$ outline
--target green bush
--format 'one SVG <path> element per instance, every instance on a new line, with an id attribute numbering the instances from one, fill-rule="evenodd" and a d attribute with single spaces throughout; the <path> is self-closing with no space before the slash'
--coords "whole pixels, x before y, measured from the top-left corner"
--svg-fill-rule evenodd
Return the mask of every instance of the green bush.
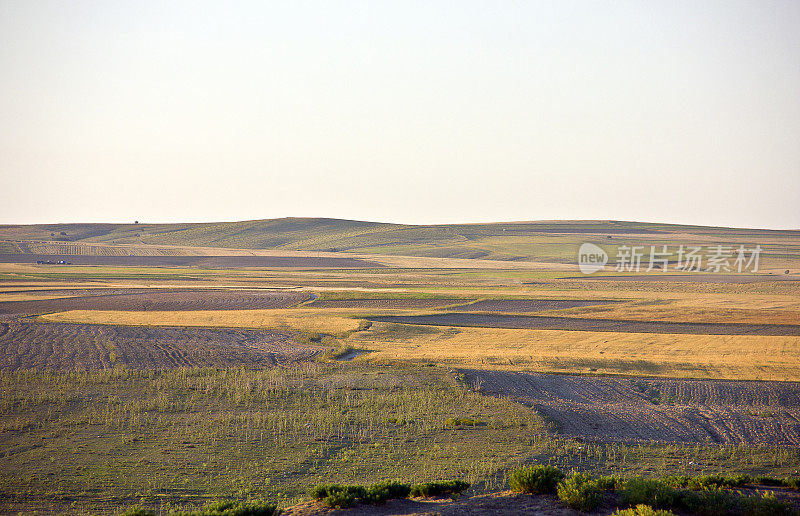
<path id="1" fill-rule="evenodd" d="M 571 508 L 583 511 L 589 511 L 594 509 L 602 503 L 602 493 L 596 482 L 590 474 L 575 472 L 556 486 L 559 499 Z"/>
<path id="2" fill-rule="evenodd" d="M 280 513 L 276 506 L 260 501 L 242 503 L 244 502 L 220 501 L 205 506 L 204 508 L 196 511 L 178 512 L 171 512 L 170 514 L 176 516 L 274 516 Z"/>
<path id="3" fill-rule="evenodd" d="M 321 500 L 328 506 L 334 508 L 352 507 L 358 501 L 374 505 L 384 504 L 388 499 L 407 498 L 411 491 L 411 487 L 407 484 L 400 483 L 395 481 L 385 481 L 366 487 L 355 485 L 321 484 L 311 489 L 310 494 L 314 499 Z"/>
<path id="4" fill-rule="evenodd" d="M 123 516 L 154 516 L 157 514 L 153 511 L 145 508 L 137 507 L 133 507 L 120 514 Z"/>
<path id="5" fill-rule="evenodd" d="M 624 506 L 632 507 L 643 504 L 656 508 L 662 508 L 669 509 L 681 504 L 681 496 L 678 491 L 663 481 L 646 479 L 639 477 L 634 477 L 626 481 L 620 497 L 620 503 Z"/>
<path id="6" fill-rule="evenodd" d="M 618 510 L 610 516 L 675 516 L 675 514 L 669 511 L 654 509 L 647 505 L 641 504 L 633 508 Z"/>
<path id="7" fill-rule="evenodd" d="M 596 480 L 598 488 L 605 491 L 614 491 L 620 488 L 624 485 L 623 481 L 613 476 L 600 476 Z"/>
<path id="8" fill-rule="evenodd" d="M 770 492 L 765 492 L 761 494 L 748 497 L 743 497 L 742 502 L 743 513 L 747 516 L 777 516 L 798 514 L 789 503 L 777 500 L 774 494 Z"/>
<path id="9" fill-rule="evenodd" d="M 783 480 L 772 477 L 763 476 L 759 476 L 754 479 L 754 483 L 759 485 L 770 486 L 781 486 L 785 483 Z"/>
<path id="10" fill-rule="evenodd" d="M 685 485 L 690 489 L 695 490 L 701 490 L 707 488 L 736 487 L 752 483 L 753 479 L 749 475 L 725 476 L 715 474 L 690 478 Z"/>
<path id="11" fill-rule="evenodd" d="M 353 493 L 347 490 L 343 490 L 341 491 L 334 491 L 323 499 L 323 503 L 327 506 L 332 508 L 341 509 L 355 505 L 357 498 Z"/>
<path id="12" fill-rule="evenodd" d="M 322 500 L 328 507 L 337 508 L 344 508 L 353 506 L 358 499 L 363 499 L 366 494 L 366 490 L 363 486 L 353 485 L 327 484 L 323 484 L 313 487 L 310 493 L 313 499 Z"/>
<path id="13" fill-rule="evenodd" d="M 800 477 L 791 477 L 793 478 L 788 478 L 784 480 L 784 484 L 785 486 L 795 490 L 800 490 Z"/>
<path id="14" fill-rule="evenodd" d="M 662 481 L 672 487 L 686 487 L 690 481 L 692 477 L 687 476 L 683 475 L 684 476 L 668 476 L 663 478 Z"/>
<path id="15" fill-rule="evenodd" d="M 553 466 L 537 465 L 533 466 L 527 466 L 513 471 L 509 477 L 510 488 L 517 492 L 533 494 L 548 494 L 555 493 L 559 482 L 564 479 L 564 474 L 557 468 Z"/>
<path id="16" fill-rule="evenodd" d="M 722 516 L 736 512 L 738 501 L 734 496 L 718 487 L 707 487 L 698 492 L 690 491 L 681 493 L 681 497 L 680 506 L 684 507 L 693 513 L 702 516 Z"/>
<path id="17" fill-rule="evenodd" d="M 394 481 L 386 481 L 371 485 L 368 487 L 362 501 L 374 505 L 384 504 L 389 499 L 407 498 L 410 494 L 411 488 L 410 484 L 405 484 Z"/>
<path id="18" fill-rule="evenodd" d="M 451 481 L 446 481 L 432 482 L 414 485 L 410 490 L 410 494 L 415 497 L 423 496 L 427 497 L 458 494 L 470 487 L 470 484 L 459 480 L 453 480 Z"/>

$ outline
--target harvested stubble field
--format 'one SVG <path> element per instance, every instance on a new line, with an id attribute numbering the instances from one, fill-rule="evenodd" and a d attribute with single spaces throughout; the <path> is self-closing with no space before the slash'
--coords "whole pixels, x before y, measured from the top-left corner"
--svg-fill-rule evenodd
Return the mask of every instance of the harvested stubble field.
<path id="1" fill-rule="evenodd" d="M 465 380 L 485 394 L 510 397 L 536 409 L 557 425 L 560 434 L 594 441 L 613 442 L 661 441 L 666 442 L 800 446 L 800 382 L 754 382 L 627 377 L 601 377 L 496 371 L 464 370 Z"/>
<path id="2" fill-rule="evenodd" d="M 498 314 L 445 313 L 445 314 L 381 316 L 369 317 L 371 321 L 392 323 L 443 326 L 524 329 L 555 330 L 629 333 L 714 335 L 800 336 L 800 324 L 752 324 L 730 323 L 696 323 L 653 321 L 641 321 L 592 318 L 508 315 Z"/>
<path id="3" fill-rule="evenodd" d="M 296 334 L 289 332 L 236 329 L 141 327 L 77 324 L 12 322 L 0 322 L 0 371 L 10 371 L 30 369 L 49 370 L 81 370 L 86 371 L 124 366 L 136 369 L 152 369 L 182 367 L 261 367 L 309 361 L 322 351 L 320 347 L 298 343 Z"/>
<path id="4" fill-rule="evenodd" d="M 85 290 L 60 290 L 70 296 L 60 299 L 13 301 L 0 301 L 0 314 L 36 314 L 75 310 L 172 311 L 213 310 L 241 310 L 285 308 L 299 303 L 311 298 L 309 294 L 300 292 L 253 290 L 167 289 L 89 289 Z"/>
<path id="5" fill-rule="evenodd" d="M 712 335 L 661 334 L 459 327 L 374 323 L 370 329 L 350 335 L 345 342 L 350 346 L 372 350 L 370 360 L 400 360 L 431 361 L 461 367 L 570 373 L 622 374 L 688 378 L 786 380 L 800 381 L 800 339 L 792 336 Z"/>

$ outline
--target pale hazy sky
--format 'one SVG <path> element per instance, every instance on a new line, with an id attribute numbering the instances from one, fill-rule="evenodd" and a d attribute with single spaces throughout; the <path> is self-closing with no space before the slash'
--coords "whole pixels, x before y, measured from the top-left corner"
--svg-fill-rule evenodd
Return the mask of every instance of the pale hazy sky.
<path id="1" fill-rule="evenodd" d="M 567 219 L 621 219 L 751 227 L 800 228 L 800 1 L 788 1 L 471 1 L 151 2 L 1 0 L 0 15 L 0 223 L 139 220 L 149 222 L 237 220 L 289 216 L 319 216 L 413 223 Z"/>

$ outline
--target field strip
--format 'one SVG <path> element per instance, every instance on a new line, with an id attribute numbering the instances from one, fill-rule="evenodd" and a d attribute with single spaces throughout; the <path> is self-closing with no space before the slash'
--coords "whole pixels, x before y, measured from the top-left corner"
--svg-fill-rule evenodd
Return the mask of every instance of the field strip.
<path id="1" fill-rule="evenodd" d="M 510 329 L 462 327 L 458 328 L 380 323 L 376 323 L 368 330 L 352 334 L 346 342 L 354 347 L 372 350 L 370 360 L 415 360 L 482 368 L 602 374 L 630 374 L 692 378 L 787 380 L 800 381 L 800 338 L 788 336 L 700 335 L 594 332 L 586 331 Z"/>
<path id="2" fill-rule="evenodd" d="M 781 336 L 800 336 L 800 324 L 752 324 L 730 323 L 694 323 L 626 320 L 591 318 L 468 313 L 443 313 L 423 315 L 402 315 L 370 316 L 369 320 L 376 322 L 442 326 L 487 327 L 496 328 L 562 330 L 604 332 L 683 334 L 697 335 L 758 335 Z"/>
<path id="3" fill-rule="evenodd" d="M 359 320 L 344 317 L 325 315 L 316 310 L 295 309 L 291 310 L 274 309 L 264 310 L 225 310 L 191 311 L 122 311 L 96 310 L 72 310 L 39 316 L 43 321 L 136 326 L 184 326 L 246 328 L 258 328 L 339 334 L 358 330 Z"/>

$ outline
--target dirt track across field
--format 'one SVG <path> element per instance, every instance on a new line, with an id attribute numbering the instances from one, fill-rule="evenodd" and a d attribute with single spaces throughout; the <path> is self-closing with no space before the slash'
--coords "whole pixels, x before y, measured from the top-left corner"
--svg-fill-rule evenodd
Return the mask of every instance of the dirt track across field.
<path id="1" fill-rule="evenodd" d="M 488 395 L 507 396 L 535 408 L 556 424 L 559 433 L 566 436 L 609 442 L 631 442 L 654 441 L 702 443 L 776 445 L 800 446 L 800 382 L 787 382 L 695 380 L 630 377 L 604 377 L 476 370 L 461 370 L 468 384 Z"/>
<path id="2" fill-rule="evenodd" d="M 342 269 L 383 267 L 382 264 L 357 258 L 337 257 L 291 256 L 132 256 L 72 255 L 29 254 L 0 254 L 0 263 L 35 263 L 39 261 L 57 262 L 62 260 L 75 265 L 95 265 L 153 267 L 171 266 L 176 267 L 195 267 L 209 269 L 218 269 L 250 267 L 257 268 L 280 268 L 289 267 L 312 268 L 342 268 Z M 61 267 L 59 264 L 51 267 Z"/>
<path id="3" fill-rule="evenodd" d="M 65 295 L 77 296 L 57 299 L 0 302 L 0 314 L 37 314 L 73 310 L 169 311 L 266 309 L 285 308 L 311 298 L 308 293 L 286 291 L 242 290 L 126 289 L 99 289 L 101 290 L 63 291 Z"/>
<path id="4" fill-rule="evenodd" d="M 696 323 L 602 319 L 587 318 L 467 313 L 445 313 L 426 315 L 371 316 L 367 319 L 376 322 L 382 322 L 421 325 L 525 329 L 586 331 L 603 332 L 678 334 L 711 335 L 751 335 L 774 336 L 800 336 L 800 325 L 728 323 Z"/>
<path id="5" fill-rule="evenodd" d="M 0 370 L 5 371 L 28 369 L 77 370 L 91 370 L 111 368 L 118 364 L 137 369 L 168 368 L 188 366 L 219 367 L 255 366 L 260 367 L 311 360 L 322 348 L 297 344 L 292 332 L 231 329 L 108 326 L 85 324 L 11 322 L 0 322 Z"/>

